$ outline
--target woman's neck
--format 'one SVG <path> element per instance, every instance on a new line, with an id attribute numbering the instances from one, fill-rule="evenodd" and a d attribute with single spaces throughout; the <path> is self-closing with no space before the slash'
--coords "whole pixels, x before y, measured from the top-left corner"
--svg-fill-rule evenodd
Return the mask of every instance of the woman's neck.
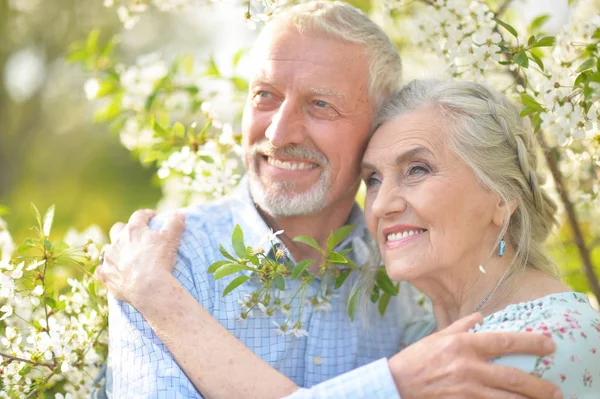
<path id="1" fill-rule="evenodd" d="M 483 274 L 476 266 L 471 270 L 463 270 L 462 274 L 456 272 L 455 268 L 449 268 L 447 272 L 434 273 L 430 276 L 423 276 L 412 283 L 431 299 L 438 330 L 442 329 L 459 319 L 476 311 L 481 312 L 484 317 L 500 310 L 511 304 L 530 301 L 552 293 L 570 291 L 567 287 L 555 278 L 543 272 L 529 268 L 519 272 L 507 273 L 510 258 L 498 258 L 487 263 Z"/>

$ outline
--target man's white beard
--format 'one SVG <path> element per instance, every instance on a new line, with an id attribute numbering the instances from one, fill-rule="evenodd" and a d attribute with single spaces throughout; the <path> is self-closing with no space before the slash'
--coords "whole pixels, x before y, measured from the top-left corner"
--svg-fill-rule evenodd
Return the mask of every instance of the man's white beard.
<path id="1" fill-rule="evenodd" d="M 248 151 L 249 163 L 247 173 L 250 193 L 256 205 L 273 217 L 282 217 L 308 215 L 316 213 L 324 209 L 327 205 L 327 194 L 332 185 L 329 163 L 325 155 L 317 151 L 303 147 L 291 146 L 283 148 L 275 148 L 264 140 L 253 145 Z M 322 170 L 317 182 L 305 192 L 298 193 L 295 182 L 285 181 L 270 181 L 267 187 L 257 174 L 259 156 L 273 156 L 278 155 L 284 157 L 317 163 Z"/>
<path id="2" fill-rule="evenodd" d="M 322 210 L 327 206 L 326 197 L 331 185 L 328 171 L 324 171 L 321 175 L 319 179 L 308 191 L 297 193 L 295 189 L 295 183 L 286 181 L 271 182 L 266 188 L 260 178 L 252 171 L 248 171 L 248 178 L 250 193 L 256 205 L 273 217 L 282 217 L 306 215 L 314 214 Z"/>

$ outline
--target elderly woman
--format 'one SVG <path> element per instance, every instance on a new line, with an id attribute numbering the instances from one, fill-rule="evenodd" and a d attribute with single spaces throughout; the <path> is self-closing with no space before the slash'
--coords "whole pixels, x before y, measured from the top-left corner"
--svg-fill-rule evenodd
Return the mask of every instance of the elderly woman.
<path id="1" fill-rule="evenodd" d="M 509 331 L 532 332 L 552 336 L 557 346 L 556 353 L 546 357 L 512 355 L 491 360 L 538 375 L 560 387 L 565 398 L 600 398 L 600 316 L 589 304 L 584 294 L 573 292 L 559 281 L 555 265 L 542 246 L 555 224 L 556 207 L 536 177 L 536 154 L 529 125 L 519 115 L 519 109 L 501 94 L 483 85 L 473 83 L 418 80 L 407 85 L 385 108 L 363 158 L 362 173 L 366 187 L 365 216 L 370 231 L 377 241 L 389 276 L 395 281 L 408 281 L 424 292 L 431 300 L 438 330 L 464 327 L 477 318 L 472 317 L 449 326 L 461 318 L 479 312 L 486 317 L 470 331 Z M 224 365 L 221 379 L 203 379 L 206 370 L 192 363 L 181 362 L 181 366 L 200 391 L 218 393 L 223 384 L 233 386 L 240 398 L 248 395 L 254 387 L 268 385 L 273 397 L 281 397 L 297 389 L 291 381 L 264 363 L 231 336 L 225 333 L 216 335 L 205 347 L 213 355 L 233 353 L 238 362 L 247 362 L 253 371 L 243 375 L 229 375 Z M 403 351 L 423 350 L 410 346 L 389 360 L 390 369 L 403 399 L 415 397 L 401 385 L 409 373 L 419 373 L 419 367 L 395 367 Z M 119 296 L 119 275 L 135 275 L 135 270 L 124 270 L 106 265 L 102 275 L 112 291 Z M 315 394 L 322 392 L 336 397 L 331 390 L 337 379 L 360 378 L 360 369 L 312 388 Z M 218 323 L 205 313 L 190 321 L 218 331 Z M 365 396 L 374 395 L 377 387 L 365 387 Z M 187 332 L 182 330 L 178 341 L 185 342 Z M 450 355 L 439 362 L 453 362 Z M 178 342 L 165 342 L 170 348 Z M 161 317 L 168 324 L 169 314 Z M 135 261 L 126 267 L 136 268 Z M 299 389 L 294 395 L 303 395 Z"/>

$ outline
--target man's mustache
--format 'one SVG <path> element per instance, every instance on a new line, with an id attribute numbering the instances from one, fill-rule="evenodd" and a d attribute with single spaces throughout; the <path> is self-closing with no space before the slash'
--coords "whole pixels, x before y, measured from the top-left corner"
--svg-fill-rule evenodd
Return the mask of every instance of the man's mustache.
<path id="1" fill-rule="evenodd" d="M 260 155 L 272 157 L 279 157 L 296 160 L 313 162 L 322 166 L 328 166 L 329 162 L 326 156 L 320 152 L 313 149 L 308 148 L 295 145 L 291 145 L 280 148 L 273 147 L 268 141 L 261 141 L 251 146 L 249 151 L 252 156 Z"/>

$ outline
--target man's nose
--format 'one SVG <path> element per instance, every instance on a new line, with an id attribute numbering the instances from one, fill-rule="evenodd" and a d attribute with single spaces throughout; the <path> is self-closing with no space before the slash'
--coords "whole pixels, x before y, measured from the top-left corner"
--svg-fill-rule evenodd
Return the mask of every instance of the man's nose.
<path id="1" fill-rule="evenodd" d="M 385 218 L 393 216 L 398 213 L 406 212 L 407 206 L 407 202 L 401 189 L 395 181 L 388 179 L 383 181 L 372 203 L 372 212 L 375 217 L 380 218 Z"/>
<path id="2" fill-rule="evenodd" d="M 305 124 L 303 110 L 299 104 L 286 100 L 281 105 L 277 112 L 273 116 L 270 124 L 267 128 L 265 134 L 271 145 L 276 148 L 282 148 L 291 144 L 302 144 L 305 138 Z"/>

